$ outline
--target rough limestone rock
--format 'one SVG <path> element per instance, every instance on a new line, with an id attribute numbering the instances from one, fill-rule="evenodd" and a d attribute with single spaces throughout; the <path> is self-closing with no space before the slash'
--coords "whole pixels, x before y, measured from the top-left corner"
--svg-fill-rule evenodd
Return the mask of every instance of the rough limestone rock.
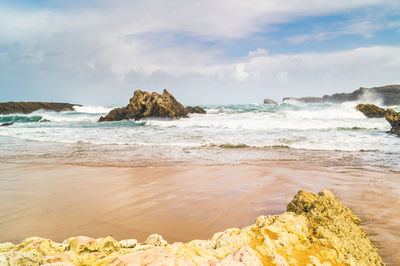
<path id="1" fill-rule="evenodd" d="M 360 104 L 356 106 L 356 109 L 361 112 L 367 117 L 372 118 L 381 118 L 385 117 L 386 113 L 386 110 L 377 106 L 373 104 Z"/>
<path id="2" fill-rule="evenodd" d="M 191 106 L 187 106 L 186 109 L 189 114 L 194 113 L 202 114 L 206 114 L 206 111 L 200 107 L 198 106 L 193 107 Z"/>
<path id="3" fill-rule="evenodd" d="M 394 134 L 396 134 L 400 136 L 400 111 L 399 113 L 394 111 L 393 109 L 387 109 L 386 112 L 385 119 L 390 123 L 391 127 L 392 127 L 390 132 Z"/>
<path id="4" fill-rule="evenodd" d="M 125 107 L 120 108 L 116 108 L 110 111 L 105 117 L 101 117 L 99 121 L 116 121 L 133 119 L 136 120 L 147 117 L 161 117 L 175 119 L 187 117 L 188 113 L 185 107 L 181 104 L 166 90 L 164 90 L 162 95 L 155 92 L 151 93 L 139 90 L 135 90 L 133 98 L 130 98 L 129 104 Z"/>
<path id="5" fill-rule="evenodd" d="M 16 113 L 19 113 L 28 114 L 38 110 L 39 110 L 58 111 L 56 112 L 65 111 L 74 111 L 74 106 L 80 106 L 82 105 L 66 103 L 44 102 L 3 102 L 1 103 L 0 104 L 0 114 L 5 115 Z"/>
<path id="6" fill-rule="evenodd" d="M 47 239 L 36 237 L 26 239 L 18 245 L 7 243 L 0 244 L 0 265 L 41 265 L 45 264 L 56 265 L 216 265 L 325 265 L 384 265 L 376 249 L 367 237 L 367 233 L 359 226 L 360 221 L 349 208 L 343 206 L 337 198 L 328 189 L 317 194 L 300 191 L 287 206 L 287 212 L 279 215 L 261 216 L 256 219 L 255 223 L 242 229 L 232 228 L 215 234 L 208 240 L 194 240 L 187 243 L 177 242 L 169 245 L 160 235 L 153 234 L 143 243 L 139 243 L 135 240 L 127 240 L 117 241 L 111 237 L 95 239 L 88 237 L 72 237 L 59 244 Z"/>
<path id="7" fill-rule="evenodd" d="M 265 99 L 264 99 L 263 103 L 264 101 L 264 105 L 265 104 L 277 105 L 278 103 L 275 101 L 267 98 Z"/>
<path id="8" fill-rule="evenodd" d="M 303 97 L 301 98 L 287 97 L 282 100 L 284 102 L 288 100 L 295 100 L 308 103 L 324 103 L 328 102 L 333 103 L 341 103 L 349 101 L 356 101 L 362 99 L 363 97 L 368 96 L 381 99 L 383 101 L 383 105 L 387 106 L 394 105 L 400 105 L 400 85 L 387 85 L 387 86 L 368 88 L 364 88 L 362 87 L 356 90 L 351 93 L 338 93 L 331 95 L 325 95 L 322 97 Z"/>

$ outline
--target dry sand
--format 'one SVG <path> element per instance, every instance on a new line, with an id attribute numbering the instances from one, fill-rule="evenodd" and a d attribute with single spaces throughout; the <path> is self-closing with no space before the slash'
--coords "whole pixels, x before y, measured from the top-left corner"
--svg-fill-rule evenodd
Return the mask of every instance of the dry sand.
<path id="1" fill-rule="evenodd" d="M 110 235 L 117 239 L 136 238 L 143 241 L 150 233 L 160 233 L 167 241 L 186 241 L 198 238 L 207 239 L 214 233 L 230 227 L 241 227 L 252 223 L 257 216 L 282 213 L 286 210 L 286 205 L 300 189 L 316 192 L 326 188 L 332 189 L 334 193 L 362 219 L 364 228 L 371 234 L 370 238 L 374 241 L 378 241 L 381 255 L 386 262 L 394 265 L 400 262 L 400 178 L 400 173 L 309 166 L 298 162 L 275 161 L 261 165 L 160 167 L 152 168 L 129 168 L 74 166 L 66 165 L 0 164 L 0 242 L 10 241 L 16 243 L 27 237 L 36 235 L 58 241 L 77 235 L 86 235 L 97 238 Z"/>

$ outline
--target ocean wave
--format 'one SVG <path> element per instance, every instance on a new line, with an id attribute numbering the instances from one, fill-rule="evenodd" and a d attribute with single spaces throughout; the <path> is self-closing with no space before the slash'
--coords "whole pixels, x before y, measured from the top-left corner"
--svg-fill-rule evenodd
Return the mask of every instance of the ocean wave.
<path id="1" fill-rule="evenodd" d="M 37 122 L 42 121 L 42 116 L 36 115 L 31 116 L 21 115 L 8 115 L 4 116 L 0 116 L 0 123 L 22 123 Z"/>

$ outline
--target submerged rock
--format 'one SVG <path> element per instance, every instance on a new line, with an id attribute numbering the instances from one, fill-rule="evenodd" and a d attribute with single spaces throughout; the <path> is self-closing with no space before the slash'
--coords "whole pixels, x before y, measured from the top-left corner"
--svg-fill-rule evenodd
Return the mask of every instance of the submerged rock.
<path id="1" fill-rule="evenodd" d="M 82 105 L 66 103 L 44 102 L 3 102 L 1 103 L 0 104 L 0 114 L 6 115 L 14 113 L 19 113 L 28 114 L 38 110 L 39 110 L 58 111 L 56 112 L 65 111 L 74 111 L 74 106 L 80 106 Z"/>
<path id="2" fill-rule="evenodd" d="M 264 99 L 263 103 L 264 101 L 264 105 L 265 104 L 277 105 L 278 103 L 275 101 L 267 98 L 265 99 Z"/>
<path id="3" fill-rule="evenodd" d="M 189 114 L 192 113 L 206 114 L 206 111 L 200 107 L 198 106 L 193 107 L 191 106 L 187 106 L 186 109 Z"/>
<path id="4" fill-rule="evenodd" d="M 14 124 L 14 122 L 10 122 L 6 123 L 2 123 L 1 126 L 9 126 Z"/>
<path id="5" fill-rule="evenodd" d="M 129 104 L 125 107 L 120 108 L 116 108 L 112 110 L 104 117 L 100 118 L 99 122 L 106 121 L 116 121 L 133 119 L 136 120 L 147 117 L 160 117 L 176 119 L 184 117 L 187 117 L 188 113 L 185 107 L 181 104 L 166 90 L 164 90 L 162 95 L 155 92 L 151 93 L 139 90 L 135 90 L 133 98 L 130 98 Z"/>
<path id="6" fill-rule="evenodd" d="M 8 243 L 0 244 L 0 265 L 39 265 L 53 263 L 60 265 L 189 265 L 384 265 L 376 249 L 367 237 L 367 233 L 359 225 L 360 221 L 349 208 L 345 206 L 327 189 L 317 194 L 300 191 L 287 206 L 287 212 L 279 215 L 261 216 L 256 219 L 255 223 L 241 229 L 233 228 L 214 234 L 210 240 L 194 240 L 187 243 L 177 242 L 169 245 L 160 235 L 152 234 L 142 245 L 135 240 L 123 240 L 119 242 L 110 237 L 95 239 L 87 237 L 73 237 L 68 239 L 61 245 L 50 240 L 36 237 L 27 239 L 18 245 Z"/>
<path id="7" fill-rule="evenodd" d="M 395 105 L 400 105 L 400 85 L 387 85 L 387 86 L 368 88 L 364 88 L 362 87 L 356 90 L 351 93 L 336 93 L 332 95 L 325 95 L 322 97 L 305 97 L 299 98 L 289 97 L 283 98 L 283 102 L 290 100 L 295 100 L 308 103 L 327 103 L 325 102 L 334 103 L 341 103 L 349 101 L 354 101 L 359 100 L 366 96 L 370 96 L 376 98 L 382 99 L 384 106 Z"/>
<path id="8" fill-rule="evenodd" d="M 394 111 L 393 109 L 387 109 L 386 112 L 385 119 L 390 123 L 391 127 L 392 127 L 390 132 L 394 134 L 396 134 L 400 136 L 400 111 L 399 113 Z"/>
<path id="9" fill-rule="evenodd" d="M 386 110 L 377 106 L 373 104 L 360 104 L 356 106 L 356 109 L 361 112 L 367 117 L 372 118 L 381 118 L 385 117 L 386 111 Z"/>

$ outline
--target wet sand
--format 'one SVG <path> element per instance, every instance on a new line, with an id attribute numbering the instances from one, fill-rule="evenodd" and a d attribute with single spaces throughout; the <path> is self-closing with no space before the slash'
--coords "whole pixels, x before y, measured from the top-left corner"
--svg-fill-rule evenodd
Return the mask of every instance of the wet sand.
<path id="1" fill-rule="evenodd" d="M 253 223 L 256 216 L 283 213 L 286 209 L 286 205 L 300 189 L 316 192 L 326 188 L 330 189 L 363 220 L 362 226 L 370 233 L 370 239 L 378 242 L 381 255 L 386 263 L 394 265 L 400 263 L 400 173 L 392 172 L 378 172 L 355 169 L 345 169 L 338 167 L 317 167 L 298 162 L 273 161 L 265 162 L 261 165 L 158 167 L 153 168 L 145 167 L 130 168 L 59 165 L 12 164 L 0 163 L 0 242 L 10 241 L 16 243 L 27 237 L 36 235 L 57 241 L 61 241 L 71 236 L 86 235 L 97 238 L 110 235 L 117 239 L 136 238 L 143 241 L 150 233 L 159 233 L 169 242 L 208 238 L 214 233 L 230 227 L 241 227 Z"/>

